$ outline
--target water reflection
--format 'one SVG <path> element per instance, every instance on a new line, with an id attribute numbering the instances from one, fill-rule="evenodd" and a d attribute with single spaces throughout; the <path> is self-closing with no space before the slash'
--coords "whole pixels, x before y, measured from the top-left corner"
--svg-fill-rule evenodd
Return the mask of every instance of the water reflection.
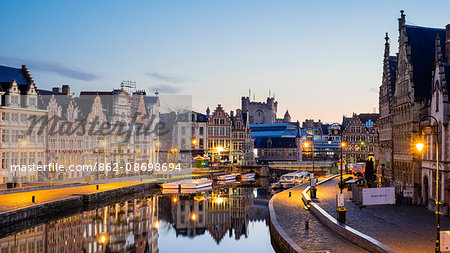
<path id="1" fill-rule="evenodd" d="M 267 203 L 269 197 L 267 191 L 250 187 L 242 187 L 231 185 L 195 192 L 173 193 L 163 192 L 114 204 L 72 215 L 72 216 L 45 223 L 7 237 L 0 239 L 0 253 L 25 252 L 168 252 L 177 249 L 172 245 L 166 244 L 159 250 L 158 241 L 162 239 L 167 241 L 173 236 L 177 242 L 177 247 L 183 248 L 184 241 L 180 241 L 181 238 L 202 239 L 198 252 L 211 250 L 205 247 L 205 235 L 209 234 L 208 239 L 223 248 L 229 246 L 220 244 L 226 235 L 240 242 L 253 236 L 256 241 L 265 240 L 264 252 L 273 252 L 269 241 L 267 220 L 268 216 Z M 253 222 L 261 230 L 261 226 L 255 222 L 263 223 L 264 231 L 257 231 L 249 225 Z M 164 234 L 160 231 L 164 223 Z M 242 251 L 249 246 L 243 246 Z"/>

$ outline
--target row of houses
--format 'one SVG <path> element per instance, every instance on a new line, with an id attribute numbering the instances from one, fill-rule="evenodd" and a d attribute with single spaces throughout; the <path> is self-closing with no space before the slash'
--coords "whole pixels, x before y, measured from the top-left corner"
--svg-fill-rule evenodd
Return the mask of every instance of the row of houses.
<path id="1" fill-rule="evenodd" d="M 88 175 L 102 177 L 123 176 L 128 173 L 137 174 L 135 170 L 125 170 L 127 164 L 144 163 L 153 163 L 158 161 L 157 155 L 158 135 L 155 130 L 159 121 L 159 98 L 155 96 L 147 96 L 144 91 L 127 92 L 124 88 L 107 91 L 82 91 L 78 97 L 70 93 L 70 86 L 64 85 L 60 88 L 56 87 L 51 90 L 38 89 L 26 66 L 19 68 L 0 66 L 0 129 L 1 133 L 0 138 L 0 181 L 4 183 L 10 181 L 19 181 L 23 182 L 59 179 L 78 179 Z M 105 166 L 109 164 L 112 168 L 101 171 L 83 170 L 83 166 Z M 63 168 L 60 172 L 54 168 Z"/>
<path id="2" fill-rule="evenodd" d="M 441 211 L 447 215 L 450 202 L 450 154 L 448 149 L 450 145 L 450 129 L 448 125 L 450 114 L 450 101 L 448 96 L 450 72 L 450 24 L 443 28 L 434 28 L 406 25 L 406 16 L 402 10 L 398 23 L 398 50 L 393 57 L 390 52 L 390 39 L 386 33 L 383 66 L 383 77 L 379 92 L 379 99 L 380 117 L 378 121 L 379 135 L 379 157 L 382 168 L 384 185 L 396 187 L 397 193 L 401 194 L 404 190 L 413 191 L 412 203 L 425 205 L 434 210 L 436 201 L 443 203 Z M 439 151 L 440 189 L 439 200 L 436 200 L 436 155 Z M 425 116 L 422 126 L 434 126 L 432 133 L 423 135 L 419 123 Z M 426 145 L 421 153 L 415 149 L 415 143 L 421 141 Z M 437 149 L 436 142 L 439 144 Z"/>

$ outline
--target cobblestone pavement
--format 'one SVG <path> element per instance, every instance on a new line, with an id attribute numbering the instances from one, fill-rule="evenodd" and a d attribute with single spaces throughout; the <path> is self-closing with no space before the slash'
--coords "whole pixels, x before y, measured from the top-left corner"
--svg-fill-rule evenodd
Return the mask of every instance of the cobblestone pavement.
<path id="1" fill-rule="evenodd" d="M 351 193 L 344 189 L 345 201 L 345 205 L 347 209 L 346 224 L 359 231 L 371 236 L 390 247 L 397 252 L 406 252 L 410 253 L 419 252 L 434 252 L 434 245 L 436 233 L 436 225 L 434 212 L 428 210 L 424 207 L 408 205 L 396 206 L 391 205 L 377 206 L 370 206 L 360 209 L 359 206 L 351 201 Z M 337 185 L 338 177 L 318 187 L 317 195 L 318 199 L 317 203 L 331 215 L 336 217 L 336 201 L 335 197 L 339 190 Z M 441 230 L 450 230 L 450 217 L 441 217 Z"/>
<path id="2" fill-rule="evenodd" d="M 299 246 L 308 251 L 322 251 L 327 250 L 331 252 L 367 252 L 360 248 L 333 232 L 309 211 L 304 208 L 304 205 L 301 199 L 301 192 L 305 189 L 305 185 L 290 190 L 293 196 L 289 197 L 289 192 L 287 191 L 281 193 L 276 196 L 273 204 L 277 220 L 288 236 L 294 240 Z M 309 221 L 309 229 L 305 231 L 305 221 Z"/>

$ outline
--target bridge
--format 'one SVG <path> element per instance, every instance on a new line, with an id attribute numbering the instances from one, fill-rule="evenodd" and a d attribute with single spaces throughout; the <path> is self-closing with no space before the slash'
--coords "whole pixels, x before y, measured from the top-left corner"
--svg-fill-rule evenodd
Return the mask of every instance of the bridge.
<path id="1" fill-rule="evenodd" d="M 311 161 L 304 161 L 282 162 L 278 161 L 276 162 L 269 162 L 268 166 L 270 170 L 296 171 L 312 171 L 313 169 L 313 162 Z M 330 172 L 331 169 L 336 162 L 334 161 L 315 161 L 314 164 L 314 170 L 317 171 L 321 171 Z"/>

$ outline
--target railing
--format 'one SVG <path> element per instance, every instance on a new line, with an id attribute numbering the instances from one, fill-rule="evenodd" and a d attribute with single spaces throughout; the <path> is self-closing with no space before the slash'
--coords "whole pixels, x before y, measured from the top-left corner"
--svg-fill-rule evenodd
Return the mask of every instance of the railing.
<path id="1" fill-rule="evenodd" d="M 299 161 L 287 162 L 281 161 L 279 162 L 268 162 L 269 166 L 285 166 L 300 167 L 304 167 L 308 166 L 308 167 L 313 165 L 313 162 L 311 161 Z M 315 161 L 314 164 L 314 166 L 318 167 L 327 166 L 331 166 L 336 162 L 332 161 Z"/>

